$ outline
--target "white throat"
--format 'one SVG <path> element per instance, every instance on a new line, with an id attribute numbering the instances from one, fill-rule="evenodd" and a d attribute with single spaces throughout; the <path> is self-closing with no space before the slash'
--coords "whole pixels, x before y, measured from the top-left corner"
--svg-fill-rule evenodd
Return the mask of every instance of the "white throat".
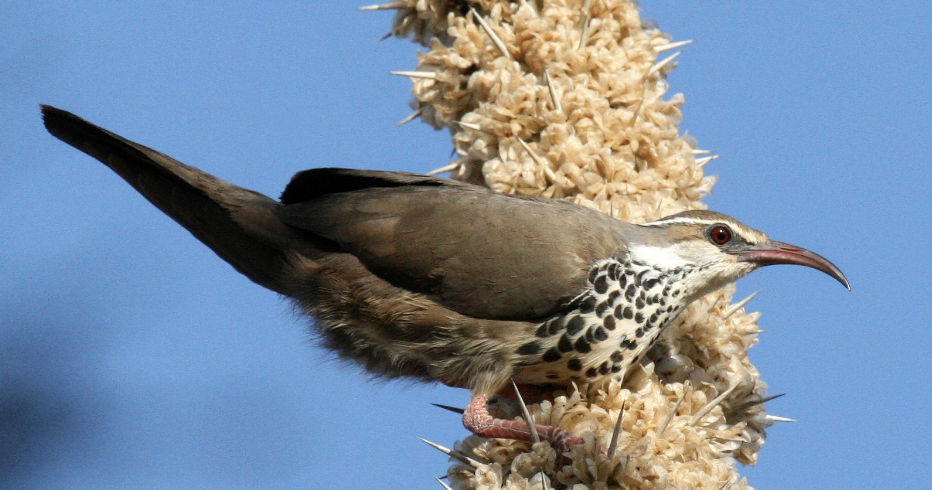
<path id="1" fill-rule="evenodd" d="M 629 248 L 628 254 L 633 261 L 644 263 L 662 270 L 671 270 L 685 267 L 691 263 L 679 254 L 678 254 L 675 246 L 660 247 L 641 245 L 634 245 Z"/>

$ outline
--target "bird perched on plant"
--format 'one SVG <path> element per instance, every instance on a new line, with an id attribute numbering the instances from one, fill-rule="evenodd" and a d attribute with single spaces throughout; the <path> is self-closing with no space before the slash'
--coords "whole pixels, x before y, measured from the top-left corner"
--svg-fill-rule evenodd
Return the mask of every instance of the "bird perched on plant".
<path id="1" fill-rule="evenodd" d="M 416 378 L 469 389 L 473 395 L 462 420 L 478 436 L 529 439 L 529 427 L 523 422 L 492 418 L 487 409 L 488 399 L 501 391 L 510 380 L 526 385 L 564 384 L 621 375 L 650 347 L 664 328 L 693 301 L 767 264 L 797 264 L 823 271 L 850 288 L 844 274 L 828 260 L 805 249 L 775 241 L 725 215 L 707 211 L 689 211 L 637 226 L 564 201 L 499 194 L 479 186 L 409 173 L 322 168 L 296 173 L 278 201 L 229 183 L 92 124 L 66 111 L 43 105 L 44 124 L 51 134 L 106 164 L 155 205 L 252 281 L 290 298 L 314 320 L 326 346 L 378 376 Z M 537 433 L 564 451 L 581 440 L 561 429 L 538 424 Z"/>

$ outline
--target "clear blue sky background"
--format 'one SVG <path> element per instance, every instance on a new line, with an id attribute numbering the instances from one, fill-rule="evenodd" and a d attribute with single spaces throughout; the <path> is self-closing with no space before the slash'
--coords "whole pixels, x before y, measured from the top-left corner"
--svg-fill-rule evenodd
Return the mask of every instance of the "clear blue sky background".
<path id="1" fill-rule="evenodd" d="M 38 103 L 53 104 L 248 188 L 277 196 L 294 171 L 332 165 L 422 172 L 444 165 L 450 156 L 449 136 L 416 122 L 399 128 L 394 124 L 409 114 L 409 80 L 388 75 L 389 70 L 415 68 L 415 45 L 397 39 L 376 42 L 388 29 L 392 14 L 358 12 L 361 1 L 274 2 L 72 2 L 25 1 L 0 3 L 0 488 L 440 488 L 432 478 L 446 472 L 445 458 L 416 439 L 419 435 L 448 445 L 467 435 L 456 416 L 429 406 L 429 402 L 464 406 L 467 392 L 434 386 L 372 382 L 315 347 L 285 301 L 244 279 L 102 165 L 47 135 L 40 122 Z M 825 275 L 800 268 L 767 268 L 740 282 L 739 296 L 763 288 L 750 307 L 763 312 L 761 343 L 751 354 L 773 393 L 789 393 L 768 405 L 772 413 L 800 420 L 771 428 L 757 467 L 741 469 L 757 489 L 932 487 L 932 426 L 930 221 L 932 180 L 932 4 L 923 2 L 643 2 L 644 15 L 679 40 L 695 39 L 671 76 L 672 92 L 686 93 L 684 130 L 723 157 L 706 167 L 721 178 L 708 204 L 784 240 L 811 248 L 838 263 L 854 285 L 850 294 Z"/>

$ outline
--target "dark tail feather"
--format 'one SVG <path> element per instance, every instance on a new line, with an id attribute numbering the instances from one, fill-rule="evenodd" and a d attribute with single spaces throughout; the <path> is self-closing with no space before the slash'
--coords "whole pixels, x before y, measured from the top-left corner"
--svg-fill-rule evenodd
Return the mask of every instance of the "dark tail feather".
<path id="1" fill-rule="evenodd" d="M 296 244 L 296 236 L 272 214 L 279 203 L 264 195 L 236 186 L 197 169 L 183 164 L 159 152 L 138 144 L 90 123 L 70 113 L 44 104 L 42 110 L 45 126 L 51 134 L 102 162 L 123 178 L 153 204 L 189 231 L 237 270 L 255 282 L 271 290 L 286 294 L 288 287 L 283 274 L 289 249 Z"/>

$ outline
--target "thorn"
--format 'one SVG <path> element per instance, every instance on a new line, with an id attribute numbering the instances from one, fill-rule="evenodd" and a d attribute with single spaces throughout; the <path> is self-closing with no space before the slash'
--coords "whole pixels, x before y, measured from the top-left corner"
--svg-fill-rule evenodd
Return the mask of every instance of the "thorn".
<path id="1" fill-rule="evenodd" d="M 465 411 L 464 409 L 435 403 L 431 403 L 433 406 L 453 412 L 462 415 Z"/>
<path id="2" fill-rule="evenodd" d="M 740 405 L 736 405 L 731 409 L 734 413 L 741 410 L 745 410 L 756 405 L 762 405 L 772 400 L 776 400 L 787 393 L 780 393 L 779 395 L 775 395 L 743 403 Z"/>
<path id="3" fill-rule="evenodd" d="M 730 488 L 732 485 L 732 479 L 730 475 L 729 477 L 722 485 L 718 490 L 725 490 L 726 488 Z"/>
<path id="4" fill-rule="evenodd" d="M 550 169 L 549 163 L 545 161 L 535 153 L 531 147 L 522 139 L 520 137 L 516 137 L 517 140 L 529 155 L 538 167 L 542 169 L 543 172 L 549 181 L 554 184 L 559 184 L 557 175 Z"/>
<path id="5" fill-rule="evenodd" d="M 708 315 L 712 310 L 716 308 L 716 307 L 723 297 L 723 295 L 718 295 L 716 298 L 705 312 L 703 316 Z"/>
<path id="6" fill-rule="evenodd" d="M 483 466 L 483 464 L 476 460 L 465 455 L 458 451 L 451 450 L 443 446 L 418 436 L 419 439 L 438 450 L 446 454 L 450 457 L 465 464 L 467 464 L 475 468 L 479 468 Z"/>
<path id="7" fill-rule="evenodd" d="M 723 316 L 723 320 L 727 319 L 736 312 L 742 308 L 763 290 L 759 289 L 751 294 L 747 297 L 737 303 L 727 310 Z"/>
<path id="8" fill-rule="evenodd" d="M 684 40 L 686 41 L 673 42 L 656 46 L 652 49 L 657 53 L 664 52 L 670 50 L 676 49 L 680 47 L 688 45 L 694 42 L 694 40 Z"/>
<path id="9" fill-rule="evenodd" d="M 379 38 L 377 42 L 381 42 L 393 36 L 395 34 L 391 31 Z"/>
<path id="10" fill-rule="evenodd" d="M 451 490 L 453 489 L 439 478 L 435 478 L 437 482 L 443 486 L 445 490 Z"/>
<path id="11" fill-rule="evenodd" d="M 521 409 L 530 434 L 531 439 L 534 444 L 540 442 L 540 438 L 535 426 L 535 424 L 521 395 L 517 385 L 512 378 L 511 382 Z"/>
<path id="12" fill-rule="evenodd" d="M 781 397 L 785 395 L 785 393 L 780 394 L 762 398 L 758 400 L 751 401 L 738 405 L 733 408 L 733 411 L 743 410 L 752 406 L 764 404 L 768 402 Z"/>
<path id="13" fill-rule="evenodd" d="M 520 137 L 516 137 L 517 140 L 538 166 L 547 167 L 546 162 L 543 161 L 524 140 Z"/>
<path id="14" fill-rule="evenodd" d="M 545 79 L 547 83 L 551 98 L 556 112 L 562 112 L 563 110 L 561 102 L 555 86 L 549 72 L 549 68 L 544 70 Z"/>
<path id="15" fill-rule="evenodd" d="M 707 414 L 718 405 L 738 387 L 738 384 L 734 384 L 729 388 L 714 399 L 696 413 L 690 421 L 689 425 L 694 425 L 699 422 L 699 420 Z"/>
<path id="16" fill-rule="evenodd" d="M 507 58 L 512 59 L 512 57 L 506 46 L 500 37 L 493 31 L 491 27 L 486 21 L 472 6 L 470 9 L 477 21 L 501 53 Z"/>
<path id="17" fill-rule="evenodd" d="M 543 490 L 549 490 L 549 485 L 548 485 L 546 477 L 542 470 L 537 473 L 540 474 Z"/>
<path id="18" fill-rule="evenodd" d="M 394 75 L 410 77 L 411 78 L 420 78 L 427 79 L 436 80 L 437 76 L 437 72 L 419 71 L 391 71 L 390 74 Z"/>
<path id="19" fill-rule="evenodd" d="M 591 0 L 584 0 L 582 8 L 582 19 L 583 19 L 578 47 L 577 46 L 577 50 L 581 50 L 585 45 L 588 39 L 589 28 L 590 18 L 590 6 Z"/>
<path id="20" fill-rule="evenodd" d="M 645 101 L 647 93 L 647 88 L 648 90 L 647 84 L 644 84 L 642 90 L 641 95 L 638 99 L 638 104 L 635 108 L 632 118 L 630 126 L 634 126 L 639 116 Z"/>
<path id="21" fill-rule="evenodd" d="M 446 172 L 449 172 L 455 170 L 460 167 L 460 163 L 455 162 L 445 166 L 431 171 L 426 173 L 426 175 L 431 176 Z M 447 408 L 442 406 L 441 406 L 443 408 Z M 439 406 L 441 405 L 436 405 Z"/>
<path id="22" fill-rule="evenodd" d="M 786 395 L 786 393 L 782 393 L 775 395 L 771 396 L 761 399 L 760 403 L 766 403 L 775 399 L 782 397 Z"/>
<path id="23" fill-rule="evenodd" d="M 613 457 L 617 448 L 617 444 L 618 440 L 622 427 L 623 423 L 623 419 L 625 408 L 625 403 L 623 403 L 616 422 L 610 442 L 608 450 L 608 455 L 611 459 Z"/>
<path id="24" fill-rule="evenodd" d="M 652 75 L 657 72 L 670 63 L 682 54 L 682 51 L 676 53 L 657 63 L 650 68 L 647 74 L 648 77 Z"/>
<path id="25" fill-rule="evenodd" d="M 369 11 L 384 10 L 401 9 L 405 7 L 401 4 L 395 3 L 393 4 L 378 4 L 359 7 L 359 11 Z"/>
<path id="26" fill-rule="evenodd" d="M 720 155 L 714 155 L 706 157 L 697 159 L 696 158 L 695 162 L 699 167 L 703 166 L 713 160 L 720 158 Z"/>
<path id="27" fill-rule="evenodd" d="M 789 418 L 782 417 L 769 414 L 765 416 L 765 419 L 775 422 L 797 422 L 797 420 Z"/>
<path id="28" fill-rule="evenodd" d="M 403 119 L 397 123 L 396 122 L 396 127 L 404 125 L 421 116 L 422 115 L 422 111 L 420 109 Z"/>
<path id="29" fill-rule="evenodd" d="M 658 437 L 663 433 L 669 424 L 672 420 L 680 406 L 685 399 L 686 391 L 689 387 L 689 381 L 687 380 L 684 384 L 684 395 L 678 399 L 674 406 L 671 410 L 667 415 L 658 428 L 656 433 Z"/>
<path id="30" fill-rule="evenodd" d="M 691 152 L 694 155 L 702 155 L 711 153 L 711 151 L 709 150 L 696 149 L 692 149 Z"/>
<path id="31" fill-rule="evenodd" d="M 459 121 L 457 123 L 459 126 L 477 131 L 482 131 L 480 126 L 476 124 Z"/>

